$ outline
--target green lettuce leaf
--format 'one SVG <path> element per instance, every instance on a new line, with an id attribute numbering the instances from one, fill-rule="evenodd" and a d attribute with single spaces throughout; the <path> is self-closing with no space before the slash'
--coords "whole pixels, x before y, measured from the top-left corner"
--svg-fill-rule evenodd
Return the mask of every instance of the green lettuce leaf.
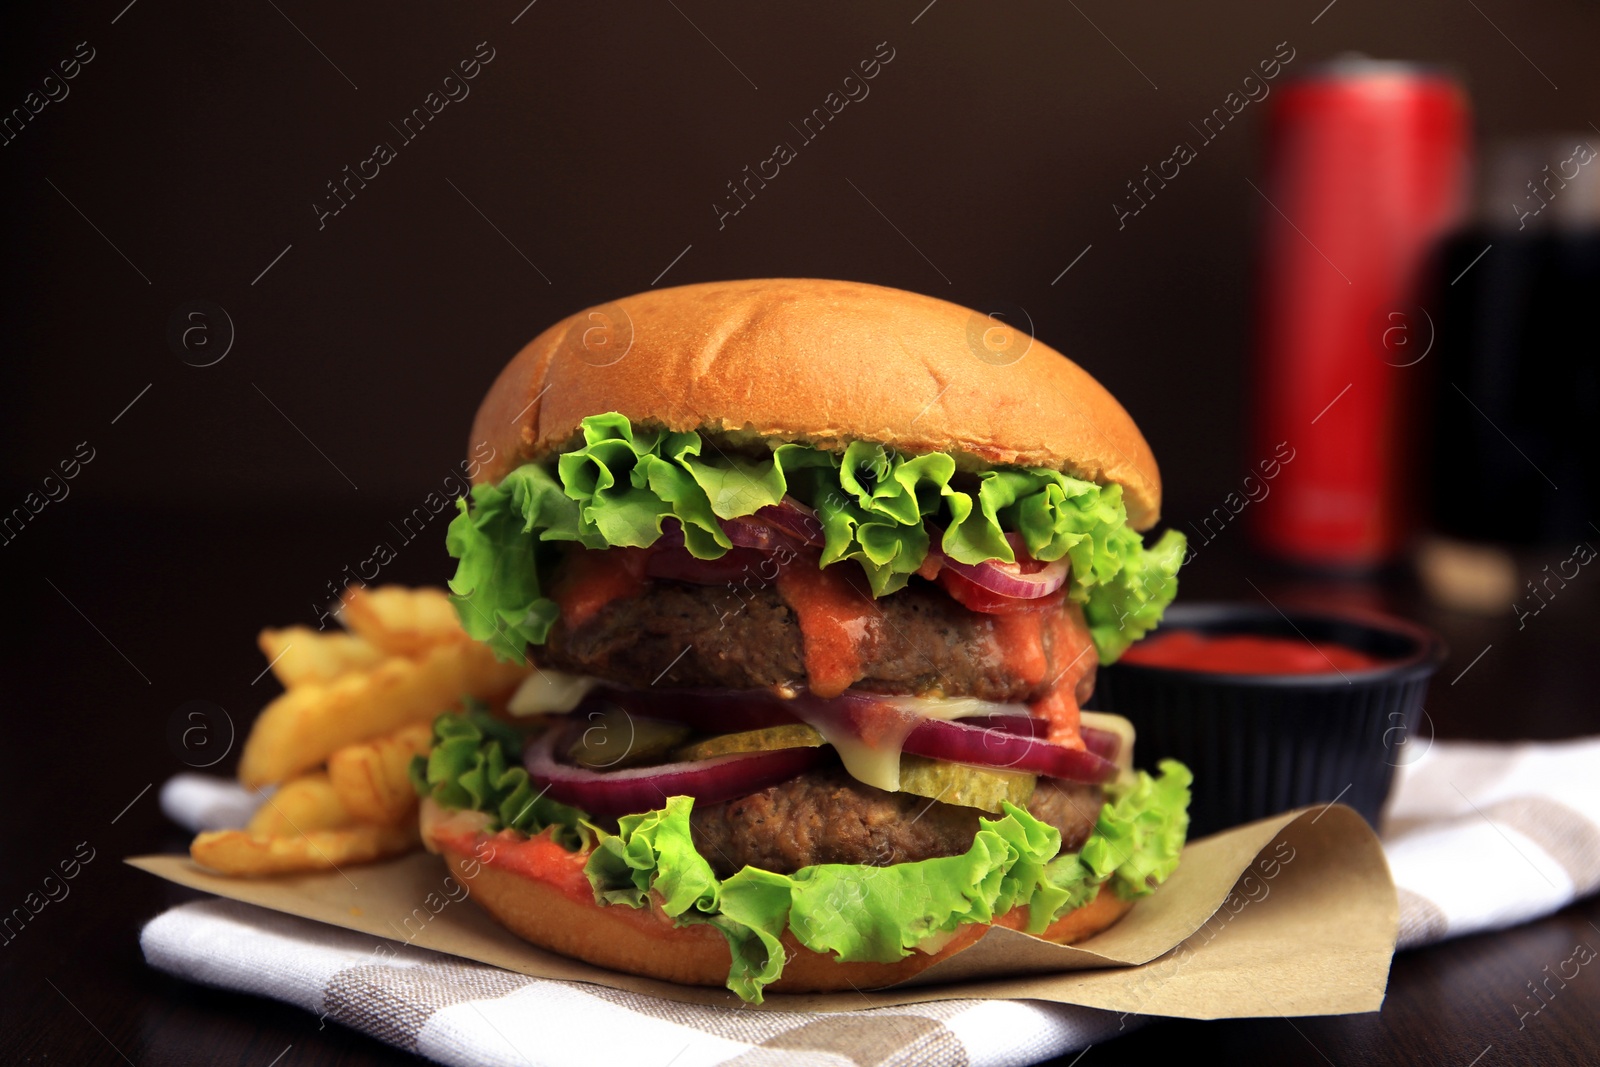
<path id="1" fill-rule="evenodd" d="M 559 613 L 555 602 L 542 595 L 540 571 L 554 561 L 550 541 L 579 539 L 578 508 L 546 469 L 529 463 L 514 470 L 498 485 L 473 487 L 471 508 L 464 499 L 457 500 L 458 514 L 447 529 L 447 551 L 460 562 L 449 584 L 455 606 L 469 635 L 490 645 L 499 659 L 521 661 L 528 644 L 542 644 Z"/>
<path id="2" fill-rule="evenodd" d="M 707 923 L 724 935 L 732 956 L 727 986 L 747 1001 L 760 1002 L 765 987 L 780 978 L 786 956 L 779 940 L 787 929 L 805 947 L 850 961 L 893 962 L 928 940 L 971 922 L 987 923 L 1021 905 L 1029 908 L 1028 932 L 1039 933 L 1063 913 L 1087 903 L 1104 884 L 1126 899 L 1146 895 L 1175 870 L 1185 839 L 1191 775 L 1181 763 L 1163 761 L 1158 778 L 1140 771 L 1127 782 L 1107 787 L 1108 800 L 1080 851 L 1060 856 L 1060 832 L 1009 803 L 1000 818 L 980 818 L 980 828 L 966 854 L 883 866 L 820 864 L 786 875 L 748 867 L 721 881 L 693 845 L 690 797 L 671 797 L 662 809 L 620 818 L 615 834 L 595 826 L 579 810 L 535 792 L 519 759 L 524 736 L 478 707 L 435 719 L 433 750 L 410 764 L 413 787 L 445 808 L 485 812 L 491 832 L 509 828 L 531 836 L 550 829 L 555 840 L 570 850 L 590 849 L 585 870 L 599 905 L 640 908 L 655 905 L 678 924 Z"/>
<path id="3" fill-rule="evenodd" d="M 663 810 L 621 819 L 617 834 L 596 830 L 597 843 L 584 869 L 601 904 L 643 907 L 652 901 L 679 924 L 710 923 L 724 935 L 733 956 L 727 986 L 747 1001 L 761 1002 L 764 988 L 781 976 L 785 956 L 779 940 L 786 929 L 806 948 L 837 954 L 841 960 L 887 962 L 900 959 L 928 939 L 973 922 L 988 922 L 1018 906 L 1029 907 L 1028 931 L 1038 933 L 1065 912 L 1086 903 L 1105 882 L 1126 899 L 1148 894 L 1174 870 L 1187 828 L 1190 774 L 1180 763 L 1164 761 L 1159 779 L 1140 772 L 1128 786 L 1114 787 L 1093 832 L 1078 853 L 1059 856 L 1060 832 L 1009 803 L 1000 819 L 980 819 L 980 828 L 966 854 L 885 866 L 822 864 L 786 876 L 748 867 L 721 882 L 693 846 L 690 828 L 691 798 L 674 796 Z"/>
<path id="4" fill-rule="evenodd" d="M 1113 662 L 1127 646 L 1154 626 L 1175 594 L 1184 535 L 1170 530 L 1150 549 L 1128 525 L 1120 485 L 1101 486 L 1048 469 L 1008 468 L 965 473 L 943 452 L 909 456 L 877 443 L 853 442 L 840 455 L 797 444 L 783 444 L 764 456 L 729 455 L 696 433 L 641 428 L 614 411 L 582 420 L 582 442 L 546 464 L 525 464 L 496 486 L 476 486 L 449 527 L 446 546 L 459 563 L 450 587 L 467 633 L 490 644 L 502 659 L 521 659 L 527 644 L 542 644 L 558 613 L 554 602 L 541 594 L 541 578 L 554 561 L 552 542 L 576 542 L 590 548 L 650 545 L 661 536 L 665 520 L 677 520 L 691 555 L 717 559 L 732 546 L 717 520 L 746 516 L 791 495 L 816 511 L 823 541 L 822 566 L 852 559 L 862 567 L 874 597 L 903 589 L 930 551 L 930 529 L 940 529 L 940 549 L 963 564 L 1016 559 L 1006 534 L 1018 534 L 1031 557 L 1048 562 L 1066 558 L 1070 565 L 1069 597 L 1082 604 L 1102 663 Z"/>
<path id="5" fill-rule="evenodd" d="M 1186 839 L 1192 773 L 1182 764 L 1172 759 L 1160 763 L 1161 776 L 1157 779 L 1141 773 L 1130 786 L 1105 805 L 1093 833 L 1078 854 L 1081 862 L 1098 876 L 1110 877 L 1114 891 L 1126 900 L 1144 896 L 1169 877 L 1176 868 Z"/>
<path id="6" fill-rule="evenodd" d="M 1177 591 L 1176 573 L 1185 557 L 1186 543 L 1184 536 L 1176 530 L 1167 530 L 1153 547 L 1146 548 L 1137 532 L 1126 528 L 1109 538 L 1107 549 L 1109 578 L 1090 589 L 1084 608 L 1085 616 L 1102 665 L 1112 663 L 1134 642 L 1156 627 Z"/>
<path id="7" fill-rule="evenodd" d="M 491 816 L 490 832 L 510 828 L 531 836 L 553 826 L 555 841 L 574 851 L 588 841 L 582 812 L 544 796 L 542 791 L 535 791 L 520 760 L 524 740 L 518 732 L 477 706 L 470 706 L 466 714 L 442 714 L 435 720 L 432 748 L 428 755 L 414 757 L 410 766 L 411 784 L 420 797 L 432 797 L 441 807 L 484 812 Z"/>

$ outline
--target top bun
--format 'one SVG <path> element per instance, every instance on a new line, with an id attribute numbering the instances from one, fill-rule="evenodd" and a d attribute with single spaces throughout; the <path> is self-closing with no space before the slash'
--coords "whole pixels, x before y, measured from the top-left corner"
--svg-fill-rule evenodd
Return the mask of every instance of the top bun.
<path id="1" fill-rule="evenodd" d="M 1127 412 L 1092 376 L 1051 348 L 996 318 L 936 298 L 858 282 L 799 279 L 760 279 L 707 283 L 647 291 L 571 315 L 534 338 L 503 370 L 478 409 L 471 443 L 492 445 L 495 457 L 480 468 L 475 480 L 493 484 L 522 463 L 564 448 L 587 416 L 615 410 L 636 423 L 716 433 L 738 442 L 801 442 L 838 452 L 854 440 L 877 441 L 907 453 L 948 452 L 965 468 L 1004 465 L 1048 467 L 1091 482 L 1122 485 L 1130 526 L 1144 531 L 1160 518 L 1160 474 L 1148 445 Z"/>

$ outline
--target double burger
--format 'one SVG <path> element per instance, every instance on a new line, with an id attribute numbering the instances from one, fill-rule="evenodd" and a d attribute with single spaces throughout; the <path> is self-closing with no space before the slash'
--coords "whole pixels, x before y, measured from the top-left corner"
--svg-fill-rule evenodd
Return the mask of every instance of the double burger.
<path id="1" fill-rule="evenodd" d="M 1132 767 L 1132 729 L 1118 717 L 1080 712 L 1097 670 L 1155 625 L 1174 594 L 1184 538 L 1172 530 L 1148 546 L 1140 534 L 1158 521 L 1161 489 L 1155 458 L 1126 411 L 1090 375 L 1047 346 L 1004 331 L 1003 323 L 944 301 L 864 283 L 753 279 L 650 291 L 574 315 L 538 336 L 502 371 L 477 412 L 472 441 L 493 450 L 447 533 L 458 568 L 450 584 L 464 628 L 503 657 L 537 667 L 507 705 L 439 717 L 430 753 L 413 764 L 424 838 L 499 922 L 531 943 L 601 966 L 683 984 L 725 985 L 749 1002 L 774 992 L 881 987 L 910 977 L 1003 926 L 1064 944 L 1104 930 L 1175 870 L 1187 826 L 1189 772 L 1168 760 L 1153 775 Z"/>

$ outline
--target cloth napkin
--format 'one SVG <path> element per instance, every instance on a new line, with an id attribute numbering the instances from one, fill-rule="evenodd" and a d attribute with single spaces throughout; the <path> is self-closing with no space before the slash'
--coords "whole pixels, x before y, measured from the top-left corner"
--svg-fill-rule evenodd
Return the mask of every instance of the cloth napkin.
<path id="1" fill-rule="evenodd" d="M 281 999 L 318 1015 L 318 1026 L 338 1022 L 440 1063 L 564 1067 L 595 1062 L 597 1041 L 604 1041 L 606 1060 L 678 1067 L 756 1065 L 1026 1064 L 1085 1049 L 1137 1026 L 1142 1020 L 1096 1009 L 1031 1001 L 955 1000 L 837 1013 L 777 1013 L 682 1004 L 592 985 L 537 979 L 409 946 L 375 955 L 379 939 L 230 901 L 210 900 L 177 906 L 147 924 L 140 940 L 150 965 L 189 981 Z M 1600 738 L 1550 744 L 1488 745 L 1440 742 L 1399 772 L 1382 834 L 1400 900 L 1400 948 L 1536 919 L 1600 886 Z M 240 799 L 216 784 L 181 775 L 163 787 L 163 809 L 191 829 L 237 819 Z"/>
<path id="2" fill-rule="evenodd" d="M 1400 768 L 1381 833 L 1400 902 L 1399 948 L 1409 948 L 1457 936 L 1518 924 L 1553 912 L 1600 887 L 1600 737 L 1557 743 L 1488 744 L 1437 743 L 1417 762 Z"/>

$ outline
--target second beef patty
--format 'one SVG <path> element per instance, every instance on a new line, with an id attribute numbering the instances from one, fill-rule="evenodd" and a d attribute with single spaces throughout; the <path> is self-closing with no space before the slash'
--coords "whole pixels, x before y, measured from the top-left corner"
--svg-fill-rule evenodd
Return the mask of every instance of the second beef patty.
<path id="1" fill-rule="evenodd" d="M 691 826 L 696 847 L 722 878 L 746 865 L 785 874 L 819 863 L 866 864 L 877 866 L 962 854 L 970 848 L 985 813 L 905 793 L 890 793 L 858 782 L 838 766 L 806 774 L 744 797 L 692 809 Z M 1102 787 L 1041 778 L 1027 810 L 1062 833 L 1064 853 L 1077 850 L 1091 833 L 1105 801 Z"/>

